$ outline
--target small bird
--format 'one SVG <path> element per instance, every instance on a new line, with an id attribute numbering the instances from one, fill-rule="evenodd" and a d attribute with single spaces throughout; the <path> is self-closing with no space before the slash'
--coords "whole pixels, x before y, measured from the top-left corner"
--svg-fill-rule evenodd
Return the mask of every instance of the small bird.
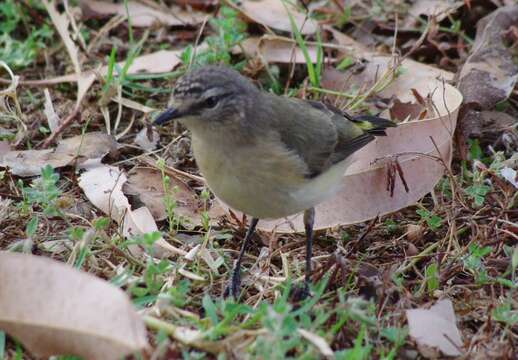
<path id="1" fill-rule="evenodd" d="M 154 122 L 158 126 L 176 118 L 191 132 L 193 153 L 199 168 L 212 191 L 229 206 L 251 216 L 251 221 L 243 242 L 228 285 L 225 290 L 225 296 L 239 297 L 241 283 L 240 270 L 241 262 L 259 219 L 280 218 L 304 211 L 304 222 L 306 237 L 305 281 L 299 295 L 305 298 L 309 293 L 314 218 L 315 214 L 314 206 L 332 196 L 340 183 L 346 168 L 351 162 L 351 155 L 378 136 L 385 136 L 385 128 L 396 126 L 392 121 L 372 116 L 350 116 L 335 107 L 320 102 L 280 96 L 259 90 L 252 82 L 232 69 L 220 66 L 205 66 L 190 71 L 177 81 L 172 93 L 172 106 L 159 115 Z"/>

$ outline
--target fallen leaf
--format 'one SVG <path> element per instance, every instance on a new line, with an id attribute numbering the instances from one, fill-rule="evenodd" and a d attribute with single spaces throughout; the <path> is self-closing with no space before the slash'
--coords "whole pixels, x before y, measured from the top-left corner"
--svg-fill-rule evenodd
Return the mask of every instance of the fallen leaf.
<path id="1" fill-rule="evenodd" d="M 268 63 L 296 63 L 305 64 L 306 62 L 303 51 L 297 45 L 293 40 L 287 38 L 265 35 L 261 37 L 251 37 L 244 40 L 239 48 L 239 51 L 243 50 L 246 55 L 250 57 L 258 57 L 263 59 Z M 316 45 L 308 44 L 306 46 L 310 58 L 313 63 L 317 63 L 318 52 L 318 48 Z M 334 59 L 325 59 L 328 61 L 334 61 Z"/>
<path id="2" fill-rule="evenodd" d="M 463 1 L 455 0 L 418 0 L 413 2 L 410 8 L 409 8 L 407 17 L 403 22 L 403 28 L 411 28 L 415 25 L 419 25 L 422 23 L 418 20 L 421 16 L 430 17 L 435 16 L 437 22 L 440 22 L 464 5 Z"/>
<path id="3" fill-rule="evenodd" d="M 106 165 L 100 165 L 87 170 L 79 177 L 79 185 L 91 203 L 118 223 L 122 222 L 124 217 L 130 206 L 128 199 L 123 195 L 122 188 L 123 184 L 127 181 L 127 177 L 119 168 Z"/>
<path id="4" fill-rule="evenodd" d="M 116 167 L 104 165 L 98 165 L 89 169 L 80 176 L 79 185 L 91 203 L 113 219 L 116 223 L 123 224 L 123 235 L 128 238 L 134 236 L 157 231 L 158 228 L 148 208 L 142 207 L 136 210 L 132 210 L 131 205 L 121 189 L 126 182 L 127 178 L 123 171 Z M 162 257 L 173 255 L 185 255 L 186 252 L 171 245 L 161 237 L 152 246 L 153 256 Z M 136 246 L 129 247 L 133 255 L 140 256 L 143 251 Z"/>
<path id="5" fill-rule="evenodd" d="M 237 7 L 246 17 L 253 21 L 265 26 L 273 29 L 291 33 L 292 29 L 289 17 L 290 13 L 300 33 L 304 35 L 313 34 L 317 31 L 318 23 L 307 16 L 292 5 L 287 2 L 276 0 L 260 0 L 256 1 L 252 0 L 242 0 Z"/>
<path id="6" fill-rule="evenodd" d="M 462 353 L 458 350 L 463 347 L 461 336 L 456 324 L 455 314 L 450 300 L 440 300 L 429 309 L 418 309 L 406 310 L 406 314 L 409 326 L 409 333 L 419 344 L 439 348 L 446 356 L 460 356 Z"/>
<path id="7" fill-rule="evenodd" d="M 128 181 L 123 188 L 124 194 L 135 196 L 148 208 L 155 219 L 159 221 L 167 218 L 167 214 L 164 202 L 165 193 L 162 175 L 159 170 L 148 168 L 135 168 L 129 175 Z M 201 213 L 204 210 L 197 196 L 192 189 L 179 179 L 169 174 L 170 184 L 168 191 L 169 194 L 176 204 L 173 210 L 175 215 L 187 220 L 194 226 L 200 225 Z"/>
<path id="8" fill-rule="evenodd" d="M 62 263 L 42 257 L 1 251 L 0 256 L 0 281 L 2 288 L 0 295 L 0 328 L 19 340 L 27 349 L 38 356 L 65 355 L 75 355 L 87 359 L 118 359 L 143 350 L 148 346 L 146 332 L 142 319 L 135 311 L 126 294 L 118 288 L 92 275 L 81 272 Z"/>
<path id="9" fill-rule="evenodd" d="M 388 63 L 393 61 L 390 57 L 377 55 L 371 53 L 363 55 L 363 61 L 349 68 L 345 71 L 340 71 L 330 67 L 324 68 L 320 87 L 331 90 L 345 92 L 356 89 L 368 89 L 373 86 L 375 82 L 383 73 L 386 68 Z M 449 72 L 424 64 L 419 63 L 410 59 L 406 59 L 401 65 L 400 70 L 400 74 L 386 90 L 379 94 L 388 98 L 394 95 L 398 97 L 401 101 L 416 101 L 411 90 L 415 88 L 414 83 L 430 80 L 433 86 L 427 86 L 425 91 L 420 90 L 421 93 L 429 94 L 435 89 L 442 87 L 442 79 L 446 82 L 453 79 L 453 74 Z M 405 99 L 400 96 L 404 91 Z"/>
<path id="10" fill-rule="evenodd" d="M 327 31 L 331 32 L 337 44 L 338 44 L 346 48 L 346 54 L 351 56 L 358 57 L 371 52 L 366 46 L 355 40 L 351 37 L 338 31 L 330 26 L 323 26 Z"/>
<path id="11" fill-rule="evenodd" d="M 506 44 L 502 32 L 518 22 L 518 5 L 513 5 L 500 8 L 478 21 L 475 42 L 470 54 L 460 72 L 458 87 L 464 98 L 459 118 L 459 132 L 464 144 L 468 138 L 481 137 L 482 119 L 478 113 L 482 110 L 490 110 L 498 103 L 508 98 L 518 81 L 518 66 L 515 61 L 512 50 Z M 465 153 L 466 147 L 462 146 L 461 151 Z"/>
<path id="12" fill-rule="evenodd" d="M 11 173 L 18 176 L 30 176 L 39 175 L 43 167 L 49 165 L 54 168 L 58 168 L 70 165 L 75 159 L 80 163 L 89 159 L 100 159 L 109 153 L 117 150 L 117 144 L 112 136 L 102 132 L 92 132 L 61 140 L 56 149 L 14 151 L 10 151 L 4 154 L 0 154 L 0 167 L 6 167 L 10 168 Z"/>
<path id="13" fill-rule="evenodd" d="M 80 3 L 85 18 L 101 18 L 114 15 L 120 15 L 125 16 L 129 15 L 132 26 L 139 27 L 149 27 L 155 24 L 160 24 L 169 26 L 194 25 L 200 24 L 207 15 L 203 13 L 194 11 L 187 11 L 177 6 L 172 6 L 169 8 L 156 3 L 156 9 L 150 6 L 136 1 L 128 1 L 126 10 L 125 3 L 112 3 L 104 1 L 88 0 L 82 0 Z"/>
<path id="14" fill-rule="evenodd" d="M 391 120 L 396 120 L 399 122 L 410 120 L 415 120 L 420 118 L 420 114 L 424 111 L 426 112 L 426 108 L 420 104 L 411 102 L 402 102 L 396 98 L 393 102 L 392 106 L 389 110 Z"/>

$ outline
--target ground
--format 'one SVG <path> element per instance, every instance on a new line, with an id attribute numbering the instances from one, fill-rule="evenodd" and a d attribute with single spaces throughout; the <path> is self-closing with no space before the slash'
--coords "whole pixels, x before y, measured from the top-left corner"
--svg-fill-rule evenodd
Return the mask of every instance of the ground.
<path id="1" fill-rule="evenodd" d="M 239 301 L 221 297 L 246 229 L 247 219 L 224 211 L 202 181 L 190 149 L 189 133 L 179 125 L 152 128 L 151 121 L 167 105 L 174 82 L 191 67 L 214 63 L 234 67 L 268 92 L 331 102 L 355 114 L 387 110 L 396 122 L 427 120 L 434 112 L 424 94 L 414 94 L 415 100 L 407 103 L 379 94 L 406 69 L 398 63 L 376 77 L 368 88 L 358 75 L 366 67 L 365 54 L 375 52 L 461 74 L 450 82 L 470 98 L 461 70 L 478 43 L 474 27 L 483 17 L 501 10 L 506 1 L 437 1 L 441 7 L 438 16 L 421 1 L 328 1 L 297 4 L 291 17 L 283 16 L 276 0 L 265 1 L 271 13 L 264 16 L 248 2 L 182 1 L 142 1 L 140 10 L 130 1 L 118 4 L 119 13 L 92 1 L 63 3 L 6 0 L 0 6 L 0 57 L 1 63 L 0 134 L 0 250 L 49 258 L 93 275 L 123 290 L 147 328 L 148 348 L 129 345 L 130 358 L 286 358 L 389 359 L 442 358 L 451 346 L 456 357 L 475 359 L 516 359 L 518 348 L 518 301 L 517 292 L 518 242 L 517 147 L 516 26 L 507 26 L 498 33 L 504 44 L 495 60 L 508 61 L 505 75 L 495 81 L 476 88 L 483 98 L 493 98 L 495 87 L 505 93 L 492 103 L 479 103 L 475 111 L 464 103 L 453 142 L 453 159 L 438 183 L 415 205 L 353 225 L 335 226 L 317 231 L 314 244 L 312 295 L 303 301 L 292 298 L 290 290 L 300 282 L 304 273 L 305 239 L 302 233 L 258 231 L 242 265 L 243 287 Z M 0 359 L 34 359 L 23 339 L 0 332 Z M 396 157 L 387 167 L 387 187 L 395 203 L 411 173 L 400 170 Z M 425 309 L 452 301 L 454 320 L 435 323 L 436 318 L 423 310 L 412 325 L 407 310 Z M 103 159 L 102 176 L 109 191 L 86 181 L 87 171 L 80 163 L 86 158 Z M 38 288 L 28 280 L 33 259 L 29 258 L 23 267 L 12 267 L 0 277 L 19 277 L 20 286 Z M 276 40 L 262 45 L 278 49 L 259 56 L 247 40 L 267 33 Z M 460 331 L 461 343 L 446 337 L 431 347 L 425 342 L 437 332 L 454 333 Z M 53 155 L 15 154 L 14 160 L 6 160 L 14 150 L 56 149 Z M 337 73 L 350 76 L 347 90 L 332 84 Z M 129 214 L 144 223 L 129 230 L 122 224 Z M 151 218 L 130 212 L 143 205 L 148 206 Z M 48 304 L 56 302 L 59 294 L 37 294 Z M 97 325 L 102 328 L 104 314 L 92 313 Z M 73 334 L 79 324 L 59 325 Z M 78 299 L 77 311 L 86 311 L 87 303 Z M 0 325 L 11 316 L 0 311 Z M 60 139 L 74 138 L 67 149 Z M 124 205 L 112 203 L 116 192 Z M 518 11 L 509 2 L 508 15 Z M 159 54 L 153 61 L 141 56 Z M 132 63 L 145 71 L 133 72 Z M 32 335 L 31 324 L 23 331 Z M 469 110 L 481 116 L 468 117 Z"/>

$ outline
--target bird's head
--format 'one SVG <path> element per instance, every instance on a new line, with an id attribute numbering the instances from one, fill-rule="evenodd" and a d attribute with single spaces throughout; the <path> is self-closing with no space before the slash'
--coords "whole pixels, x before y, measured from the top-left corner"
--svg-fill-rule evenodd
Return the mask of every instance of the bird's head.
<path id="1" fill-rule="evenodd" d="M 155 119 L 154 123 L 160 125 L 175 119 L 180 120 L 187 128 L 194 130 L 202 128 L 207 129 L 212 129 L 226 125 L 238 124 L 246 120 L 246 115 L 252 100 L 258 96 L 259 90 L 247 79 L 234 70 L 218 66 L 207 66 L 190 71 L 177 81 L 172 93 L 171 106 Z"/>

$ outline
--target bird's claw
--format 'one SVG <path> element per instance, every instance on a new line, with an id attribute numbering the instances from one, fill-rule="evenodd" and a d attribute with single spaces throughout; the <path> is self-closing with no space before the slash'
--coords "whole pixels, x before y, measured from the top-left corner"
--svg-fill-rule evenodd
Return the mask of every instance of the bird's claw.
<path id="1" fill-rule="evenodd" d="M 228 298 L 231 297 L 236 300 L 239 298 L 240 292 L 241 283 L 241 279 L 239 271 L 234 271 L 226 286 L 223 294 L 224 298 Z"/>
<path id="2" fill-rule="evenodd" d="M 304 300 L 310 296 L 309 284 L 306 282 L 302 283 L 304 284 L 297 284 L 293 285 L 290 291 L 290 299 L 294 302 L 299 302 Z"/>

